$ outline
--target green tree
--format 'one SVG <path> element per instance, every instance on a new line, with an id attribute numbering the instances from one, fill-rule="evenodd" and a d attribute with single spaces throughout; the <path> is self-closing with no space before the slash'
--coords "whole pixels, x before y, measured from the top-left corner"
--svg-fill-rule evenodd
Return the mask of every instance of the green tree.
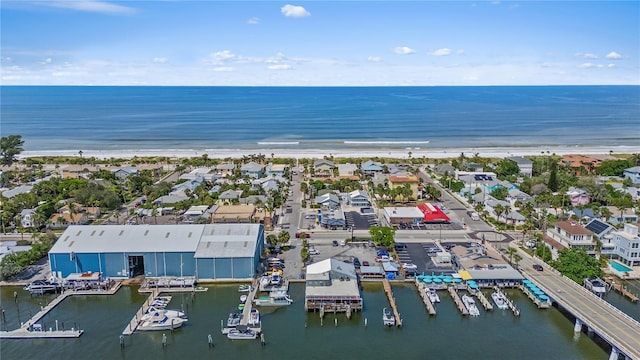
<path id="1" fill-rule="evenodd" d="M 490 193 L 493 197 L 499 200 L 505 200 L 509 193 L 508 192 L 507 188 L 503 187 L 498 187 Z"/>
<path id="2" fill-rule="evenodd" d="M 555 161 L 551 161 L 550 168 L 550 174 L 549 178 L 548 185 L 549 190 L 553 192 L 557 192 L 559 187 L 558 177 L 557 172 L 557 164 Z"/>
<path id="3" fill-rule="evenodd" d="M 278 241 L 278 240 L 277 236 L 273 234 L 268 234 L 266 238 L 267 244 L 271 246 L 276 246 Z"/>
<path id="4" fill-rule="evenodd" d="M 520 172 L 519 166 L 513 161 L 506 159 L 501 159 L 497 164 L 495 171 L 499 178 L 504 178 L 515 175 L 518 175 Z"/>
<path id="5" fill-rule="evenodd" d="M 519 267 L 519 263 L 522 259 L 522 256 L 519 254 L 517 253 L 513 255 L 513 262 L 515 263 L 515 267 L 517 268 Z"/>
<path id="6" fill-rule="evenodd" d="M 2 165 L 10 166 L 15 162 L 17 157 L 23 150 L 24 141 L 20 135 L 8 135 L 10 136 L 0 138 L 0 154 Z"/>
<path id="7" fill-rule="evenodd" d="M 515 255 L 519 255 L 517 253 L 517 249 L 512 247 L 508 247 L 510 248 L 507 248 L 506 253 L 509 257 L 509 262 L 512 263 Z"/>
<path id="8" fill-rule="evenodd" d="M 278 243 L 283 244 L 284 244 L 288 243 L 290 239 L 290 235 L 289 232 L 283 230 L 279 232 L 277 237 L 278 241 Z"/>
<path id="9" fill-rule="evenodd" d="M 535 255 L 542 259 L 544 261 L 548 263 L 552 258 L 551 250 L 541 241 L 538 241 L 537 246 L 535 251 Z"/>
<path id="10" fill-rule="evenodd" d="M 593 257 L 587 254 L 585 250 L 577 248 L 567 248 L 559 251 L 558 258 L 556 261 L 552 261 L 551 265 L 563 274 L 577 283 L 582 284 L 584 278 L 593 277 L 599 277 L 603 276 L 603 272 L 598 261 Z"/>
<path id="11" fill-rule="evenodd" d="M 394 246 L 394 239 L 395 231 L 393 228 L 381 226 L 373 226 L 369 228 L 369 232 L 372 240 L 376 245 L 391 248 Z"/>

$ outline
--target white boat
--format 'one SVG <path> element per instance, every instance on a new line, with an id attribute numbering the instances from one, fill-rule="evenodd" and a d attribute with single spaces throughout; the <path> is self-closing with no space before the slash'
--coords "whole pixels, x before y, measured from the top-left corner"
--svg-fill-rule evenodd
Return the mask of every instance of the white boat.
<path id="1" fill-rule="evenodd" d="M 238 325 L 235 329 L 231 329 L 227 334 L 228 339 L 235 340 L 253 340 L 257 338 L 257 332 L 243 325 Z"/>
<path id="2" fill-rule="evenodd" d="M 157 297 L 153 299 L 150 305 L 151 306 L 153 306 L 157 308 L 162 308 L 166 307 L 171 300 L 171 297 Z"/>
<path id="3" fill-rule="evenodd" d="M 252 286 L 247 284 L 242 284 L 244 285 L 240 285 L 238 289 L 238 292 L 250 292 L 254 289 L 253 288 Z"/>
<path id="4" fill-rule="evenodd" d="M 247 295 L 241 295 L 240 297 L 240 301 L 243 305 L 245 303 L 248 297 Z"/>
<path id="5" fill-rule="evenodd" d="M 491 294 L 491 296 L 494 302 L 499 309 L 507 309 L 509 308 L 508 303 L 508 301 L 506 297 L 503 292 L 496 291 Z"/>
<path id="6" fill-rule="evenodd" d="M 395 318 L 394 316 L 389 309 L 385 308 L 383 310 L 383 322 L 385 326 L 395 326 Z"/>
<path id="7" fill-rule="evenodd" d="M 260 314 L 258 310 L 254 308 L 252 308 L 250 314 L 249 313 L 249 318 L 248 325 L 251 326 L 259 326 L 260 324 Z"/>
<path id="8" fill-rule="evenodd" d="M 54 280 L 52 281 L 40 280 L 36 280 L 24 286 L 24 290 L 28 291 L 32 294 L 42 294 L 46 293 L 55 292 L 62 288 L 62 285 L 58 282 Z"/>
<path id="9" fill-rule="evenodd" d="M 585 287 L 598 296 L 603 297 L 606 293 L 607 292 L 606 283 L 602 280 L 598 278 L 586 278 L 585 277 L 584 282 Z"/>
<path id="10" fill-rule="evenodd" d="M 273 273 L 272 273 L 269 284 L 272 286 L 277 286 L 281 284 L 282 279 L 281 275 L 276 272 L 275 272 Z"/>
<path id="11" fill-rule="evenodd" d="M 142 320 L 138 326 L 137 330 L 142 331 L 151 331 L 170 330 L 178 328 L 182 326 L 188 320 L 181 318 L 169 317 L 163 314 L 159 314 L 156 316 L 155 314 L 151 314 L 147 319 Z"/>
<path id="12" fill-rule="evenodd" d="M 287 306 L 294 302 L 285 291 L 273 291 L 267 296 L 261 296 L 253 301 L 256 306 Z"/>
<path id="13" fill-rule="evenodd" d="M 469 313 L 470 316 L 479 316 L 480 314 L 479 310 L 475 304 L 475 303 L 474 299 L 470 296 L 466 295 L 462 295 L 462 300 Z"/>
<path id="14" fill-rule="evenodd" d="M 169 317 L 180 318 L 187 318 L 185 313 L 177 310 L 169 310 L 162 308 L 154 306 L 150 306 L 145 313 L 143 317 L 152 314 L 163 314 Z"/>
<path id="15" fill-rule="evenodd" d="M 240 323 L 242 318 L 242 313 L 239 311 L 234 311 L 229 314 L 229 316 L 227 322 L 227 326 L 228 328 L 232 328 L 236 327 L 241 324 Z"/>
<path id="16" fill-rule="evenodd" d="M 429 292 L 428 293 L 429 299 L 432 304 L 439 303 L 440 301 L 440 299 L 435 288 L 429 288 Z"/>

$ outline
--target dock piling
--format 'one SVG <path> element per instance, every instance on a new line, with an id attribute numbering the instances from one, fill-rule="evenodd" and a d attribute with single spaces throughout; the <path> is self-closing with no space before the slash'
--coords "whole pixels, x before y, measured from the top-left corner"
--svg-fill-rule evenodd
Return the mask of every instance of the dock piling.
<path id="1" fill-rule="evenodd" d="M 209 348 L 210 348 L 214 347 L 212 335 L 210 334 L 208 334 L 207 341 L 208 339 L 208 344 Z"/>
<path id="2" fill-rule="evenodd" d="M 364 320 L 364 325 L 366 328 L 368 324 L 368 320 L 366 317 Z"/>
<path id="3" fill-rule="evenodd" d="M 261 333 L 260 336 L 261 345 L 264 346 L 266 345 L 265 337 L 264 333 Z"/>
<path id="4" fill-rule="evenodd" d="M 334 318 L 334 322 L 336 327 L 338 326 L 338 319 L 336 318 Z"/>
<path id="5" fill-rule="evenodd" d="M 120 335 L 119 338 L 119 339 L 120 346 L 123 350 L 125 346 L 124 338 L 124 335 Z"/>
<path id="6" fill-rule="evenodd" d="M 163 333 L 162 336 L 162 346 L 165 347 L 167 346 L 167 338 L 166 334 Z"/>

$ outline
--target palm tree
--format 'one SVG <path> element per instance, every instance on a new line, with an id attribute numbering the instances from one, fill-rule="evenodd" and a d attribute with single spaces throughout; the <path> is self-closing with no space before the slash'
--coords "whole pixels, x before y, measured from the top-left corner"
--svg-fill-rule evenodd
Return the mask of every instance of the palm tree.
<path id="1" fill-rule="evenodd" d="M 513 261 L 514 256 L 517 255 L 517 249 L 512 247 L 508 247 L 510 248 L 507 248 L 506 252 L 509 257 L 509 262 L 512 263 Z"/>
<path id="2" fill-rule="evenodd" d="M 504 214 L 505 213 L 507 209 L 501 204 L 499 204 L 494 207 L 494 211 L 496 215 L 498 222 L 501 222 L 500 218 L 502 214 Z"/>
<path id="3" fill-rule="evenodd" d="M 608 207 L 604 206 L 600 208 L 600 214 L 602 219 L 603 217 L 605 221 L 608 221 L 611 216 L 613 215 L 611 211 Z"/>
<path id="4" fill-rule="evenodd" d="M 519 262 L 522 260 L 522 256 L 520 254 L 516 253 L 513 256 L 513 261 L 514 259 L 516 270 L 519 266 Z"/>
<path id="5" fill-rule="evenodd" d="M 154 222 L 157 226 L 157 220 L 158 210 L 157 206 L 154 206 L 152 210 L 152 215 L 154 218 Z"/>

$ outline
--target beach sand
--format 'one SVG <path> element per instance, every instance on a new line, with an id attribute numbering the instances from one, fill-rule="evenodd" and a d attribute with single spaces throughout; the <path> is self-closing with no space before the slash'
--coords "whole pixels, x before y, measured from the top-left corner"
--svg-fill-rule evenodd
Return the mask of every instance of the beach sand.
<path id="1" fill-rule="evenodd" d="M 529 156 L 577 154 L 589 155 L 600 154 L 631 154 L 640 152 L 640 146 L 583 147 L 579 146 L 564 146 L 560 147 L 518 147 L 454 148 L 441 149 L 417 148 L 395 149 L 372 148 L 324 149 L 298 149 L 294 148 L 280 149 L 157 149 L 131 150 L 84 150 L 82 156 L 86 158 L 94 157 L 98 159 L 120 158 L 125 159 L 136 157 L 158 157 L 181 158 L 199 157 L 205 154 L 210 158 L 220 159 L 229 158 L 240 158 L 247 155 L 256 154 L 263 154 L 268 157 L 285 158 L 322 158 L 327 155 L 336 158 L 369 158 L 376 157 L 399 158 L 409 158 L 409 151 L 412 158 L 432 158 L 436 159 L 457 157 L 463 152 L 468 158 L 477 153 L 479 157 L 490 158 L 502 158 L 512 156 Z M 19 158 L 49 156 L 79 156 L 78 150 L 66 150 L 46 151 L 39 150 L 35 151 L 24 151 Z"/>

